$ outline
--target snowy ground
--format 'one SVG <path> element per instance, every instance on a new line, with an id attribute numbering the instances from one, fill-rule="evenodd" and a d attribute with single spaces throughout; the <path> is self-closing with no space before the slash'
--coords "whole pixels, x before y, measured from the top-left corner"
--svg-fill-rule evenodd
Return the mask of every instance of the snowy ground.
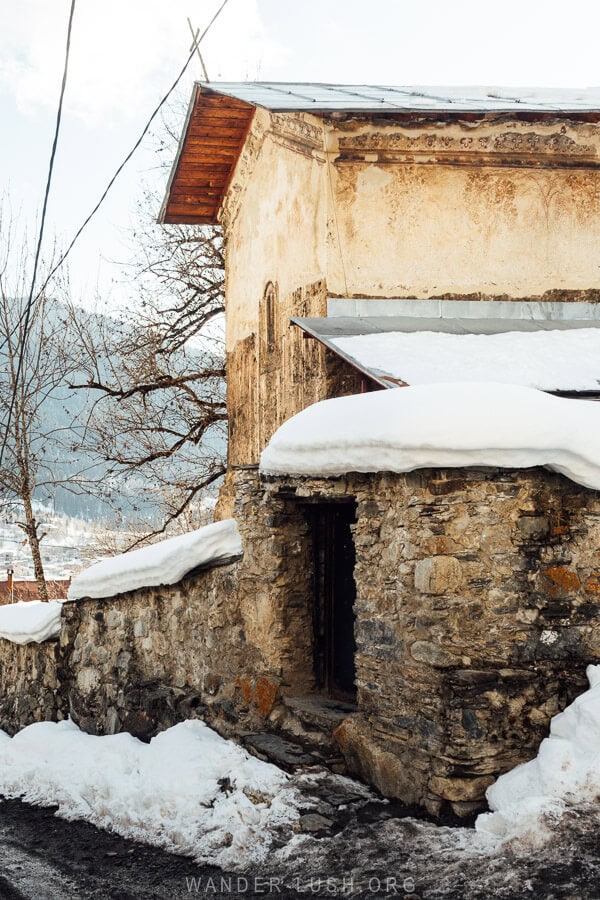
<path id="1" fill-rule="evenodd" d="M 256 759 L 197 720 L 179 724 L 145 744 L 126 734 L 98 737 L 82 733 L 72 722 L 33 724 L 12 738 L 0 732 L 0 795 L 44 806 L 56 806 L 58 815 L 69 820 L 82 819 L 128 838 L 133 838 L 252 879 L 262 879 L 264 893 L 292 896 L 393 896 L 414 894 L 423 897 L 591 897 L 599 874 L 600 776 L 600 666 L 589 667 L 590 688 L 552 722 L 551 736 L 542 743 L 538 757 L 500 778 L 488 794 L 494 812 L 479 818 L 475 828 L 447 827 L 409 816 L 406 809 L 378 798 L 356 782 L 319 768 L 299 769 L 292 775 Z"/>

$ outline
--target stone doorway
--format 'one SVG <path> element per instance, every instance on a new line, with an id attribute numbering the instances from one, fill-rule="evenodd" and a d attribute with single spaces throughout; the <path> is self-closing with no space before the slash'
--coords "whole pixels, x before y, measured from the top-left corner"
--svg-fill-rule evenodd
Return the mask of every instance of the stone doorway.
<path id="1" fill-rule="evenodd" d="M 355 619 L 354 604 L 356 597 L 356 587 L 354 579 L 355 551 L 351 525 L 356 521 L 356 503 L 352 498 L 346 501 L 316 502 L 306 506 L 307 517 L 311 526 L 313 570 L 313 656 L 315 677 L 318 688 L 335 698 L 353 701 L 356 697 L 355 676 L 355 660 L 356 646 L 354 630 Z"/>

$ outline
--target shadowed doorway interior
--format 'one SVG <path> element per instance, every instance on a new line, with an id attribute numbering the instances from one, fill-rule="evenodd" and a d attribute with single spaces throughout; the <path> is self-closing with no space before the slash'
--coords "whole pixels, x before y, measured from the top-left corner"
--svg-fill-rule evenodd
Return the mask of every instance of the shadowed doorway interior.
<path id="1" fill-rule="evenodd" d="M 356 695 L 355 680 L 355 658 L 356 646 L 354 632 L 355 617 L 353 608 L 356 597 L 356 590 L 353 573 L 355 562 L 355 549 L 350 525 L 355 522 L 356 502 L 323 502 L 307 505 L 306 509 L 312 532 L 313 562 L 313 649 L 315 674 L 318 687 L 334 698 L 354 700 Z"/>

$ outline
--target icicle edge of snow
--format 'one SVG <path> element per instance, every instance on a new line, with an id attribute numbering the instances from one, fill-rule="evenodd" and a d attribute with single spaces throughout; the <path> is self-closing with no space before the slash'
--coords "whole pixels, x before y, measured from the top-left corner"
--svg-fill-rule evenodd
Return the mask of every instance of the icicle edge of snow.
<path id="1" fill-rule="evenodd" d="M 195 568 L 202 566 L 216 565 L 221 562 L 241 556 L 244 550 L 235 520 L 229 519 L 210 524 L 192 532 L 156 543 L 149 546 L 100 561 L 76 576 L 69 587 L 68 600 L 76 600 L 86 598 L 104 598 L 141 588 L 175 584 Z"/>

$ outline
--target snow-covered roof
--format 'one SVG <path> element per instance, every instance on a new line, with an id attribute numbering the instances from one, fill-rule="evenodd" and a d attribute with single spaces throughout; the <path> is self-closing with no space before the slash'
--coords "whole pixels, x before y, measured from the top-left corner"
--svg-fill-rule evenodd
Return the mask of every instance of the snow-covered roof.
<path id="1" fill-rule="evenodd" d="M 527 332 L 512 331 L 495 334 L 452 334 L 427 331 L 368 334 L 332 339 L 331 343 L 362 370 L 374 373 L 390 387 L 396 387 L 399 381 L 411 385 L 454 381 L 515 383 L 548 391 L 583 392 L 600 392 L 600 328 L 554 330 Z"/>
<path id="2" fill-rule="evenodd" d="M 204 89 L 274 111 L 348 112 L 439 111 L 457 112 L 466 111 L 567 112 L 600 111 L 600 87 L 576 88 L 497 87 L 491 86 L 401 86 L 362 84 L 256 82 L 222 82 L 198 83 Z"/>
<path id="3" fill-rule="evenodd" d="M 83 571 L 72 580 L 68 593 L 68 600 L 88 598 L 105 598 L 141 588 L 175 584 L 193 570 L 216 565 L 240 556 L 243 552 L 241 540 L 236 523 L 232 518 L 211 524 L 197 530 L 101 561 Z"/>
<path id="4" fill-rule="evenodd" d="M 400 385 L 456 381 L 492 381 L 522 384 L 548 391 L 600 393 L 600 304 L 592 302 L 570 302 L 368 299 L 328 298 L 328 317 L 318 318 L 292 317 L 292 322 L 381 386 L 391 389 Z"/>
<path id="5" fill-rule="evenodd" d="M 556 397 L 522 385 L 460 382 L 440 385 L 420 385 L 389 391 L 380 391 L 322 401 L 309 407 L 287 421 L 276 432 L 261 456 L 260 467 L 264 474 L 285 475 L 333 476 L 351 472 L 406 472 L 421 468 L 480 466 L 515 468 L 546 466 L 589 488 L 600 490 L 600 402 Z"/>

